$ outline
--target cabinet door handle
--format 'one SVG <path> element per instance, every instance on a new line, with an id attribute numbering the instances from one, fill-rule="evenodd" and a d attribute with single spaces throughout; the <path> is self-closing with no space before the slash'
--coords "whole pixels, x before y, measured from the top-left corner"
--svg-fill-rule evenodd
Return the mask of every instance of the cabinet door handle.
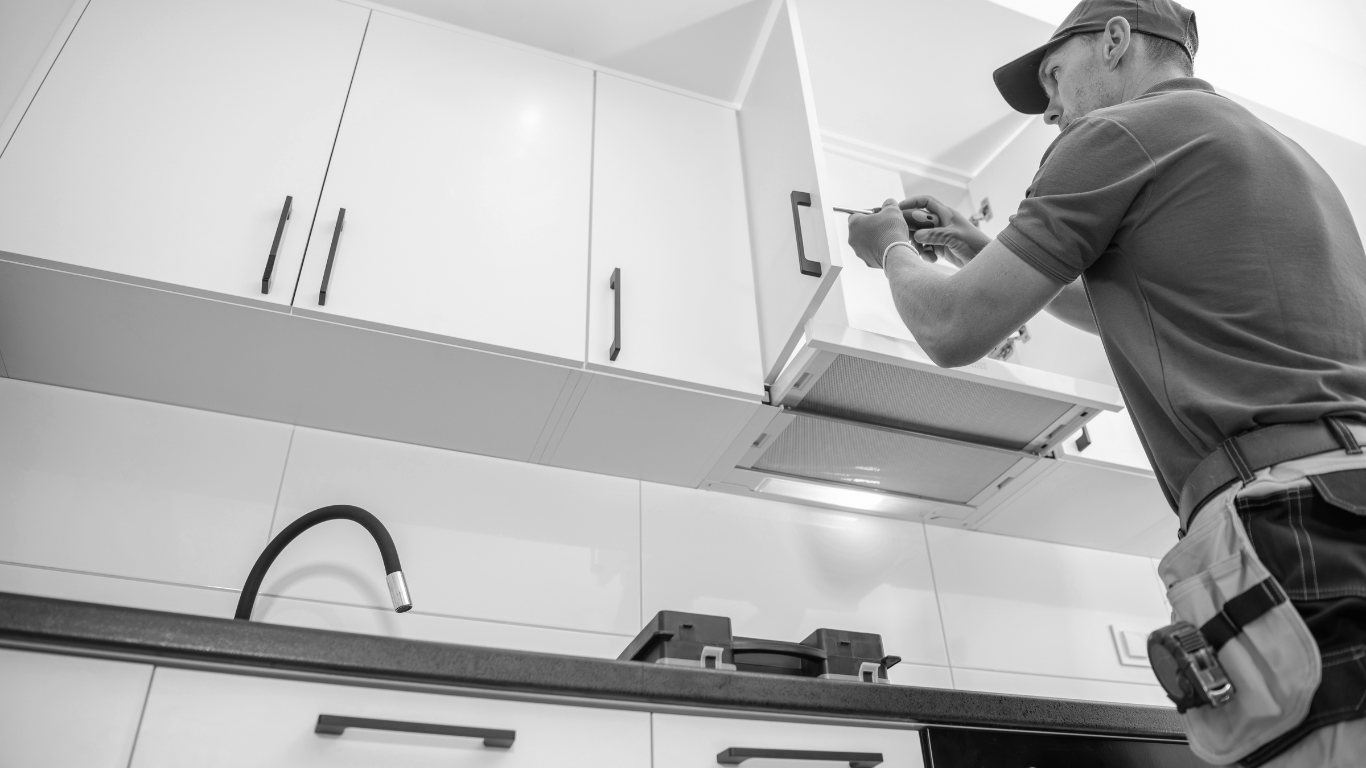
<path id="1" fill-rule="evenodd" d="M 820 277 L 822 273 L 821 263 L 807 259 L 804 254 L 804 243 L 799 211 L 799 207 L 810 207 L 812 203 L 810 193 L 798 191 L 792 191 L 790 197 L 796 239 L 798 260 L 800 272 L 805 275 Z"/>
<path id="2" fill-rule="evenodd" d="M 261 294 L 268 294 L 273 282 L 273 275 L 279 249 L 281 244 L 287 221 L 292 217 L 292 196 L 287 196 L 284 202 L 263 274 L 261 285 Z"/>
<path id="3" fill-rule="evenodd" d="M 614 293 L 614 338 L 609 351 L 609 361 L 615 361 L 621 350 L 621 295 L 622 291 L 621 280 L 621 268 L 615 268 L 611 276 L 610 287 Z"/>
<path id="4" fill-rule="evenodd" d="M 429 734 L 482 739 L 485 747 L 506 749 L 513 745 L 516 735 L 516 731 L 482 728 L 364 718 L 324 714 L 320 714 L 315 727 L 316 734 L 341 736 L 347 728 L 354 728 L 412 733 Z"/>
<path id="5" fill-rule="evenodd" d="M 340 208 L 336 222 L 323 277 L 320 289 L 318 302 L 319 306 L 325 306 L 327 293 L 338 244 L 343 228 L 346 209 Z"/>
<path id="6" fill-rule="evenodd" d="M 738 765 L 751 758 L 847 762 L 853 768 L 872 768 L 883 762 L 883 755 L 879 753 L 872 753 L 755 748 L 731 747 L 717 754 L 717 763 L 724 765 Z"/>

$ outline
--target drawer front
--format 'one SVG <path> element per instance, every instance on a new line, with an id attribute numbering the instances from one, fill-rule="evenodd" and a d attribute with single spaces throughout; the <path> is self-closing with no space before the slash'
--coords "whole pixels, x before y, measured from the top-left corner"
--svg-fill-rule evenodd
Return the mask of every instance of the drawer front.
<path id="1" fill-rule="evenodd" d="M 348 766 L 497 766 L 501 768 L 588 765 L 607 768 L 647 768 L 650 760 L 649 714 L 642 713 L 473 698 L 157 668 L 132 764 L 135 768 L 209 766 L 272 766 L 344 768 Z M 479 738 L 348 728 L 340 736 L 315 734 L 315 727 L 321 714 L 412 723 L 516 731 L 511 748 L 489 747 Z"/>
<path id="2" fill-rule="evenodd" d="M 152 672 L 150 665 L 127 663 L 52 654 L 0 649 L 0 766 L 32 768 L 122 768 L 127 767 Z"/>
<path id="3" fill-rule="evenodd" d="M 757 755 L 744 761 L 745 768 L 846 768 L 858 755 L 881 754 L 881 768 L 923 768 L 919 733 L 911 730 L 819 725 L 657 714 L 653 718 L 653 768 L 714 768 L 720 764 L 720 755 L 728 750 L 754 750 L 780 750 L 807 753 L 798 757 L 768 758 Z"/>

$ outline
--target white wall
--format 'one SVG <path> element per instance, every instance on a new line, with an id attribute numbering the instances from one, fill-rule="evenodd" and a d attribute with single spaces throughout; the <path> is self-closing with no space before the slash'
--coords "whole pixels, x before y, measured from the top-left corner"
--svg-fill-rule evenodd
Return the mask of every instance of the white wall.
<path id="1" fill-rule="evenodd" d="M 321 504 L 353 503 L 376 512 L 394 534 L 416 607 L 401 616 L 388 609 L 379 554 L 359 526 L 331 521 L 293 542 L 268 574 L 254 620 L 430 640 L 614 658 L 653 612 L 667 608 L 729 615 L 737 634 L 799 641 L 819 626 L 878 632 L 905 662 L 891 671 L 895 683 L 1155 704 L 1164 700 L 1149 670 L 1119 665 L 1110 627 L 1145 632 L 1168 621 L 1154 560 L 688 489 L 296 427 L 0 378 L 0 590 L 230 618 L 243 580 L 267 539 L 299 515 Z"/>
<path id="2" fill-rule="evenodd" d="M 64 19 L 73 6 L 73 0 L 4 0 L 0 5 L 0 122 L 10 112 Z M 0 137 L 1 146 L 7 137 Z"/>

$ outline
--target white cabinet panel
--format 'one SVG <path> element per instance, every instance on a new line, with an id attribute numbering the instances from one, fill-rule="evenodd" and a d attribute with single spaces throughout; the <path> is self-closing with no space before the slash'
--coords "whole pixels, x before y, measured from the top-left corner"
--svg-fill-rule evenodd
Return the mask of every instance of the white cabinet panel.
<path id="1" fill-rule="evenodd" d="M 736 117 L 733 110 L 600 73 L 596 85 L 588 367 L 756 399 L 763 397 L 753 276 Z M 609 351 L 613 347 L 618 289 L 620 293 L 620 351 L 614 361 Z M 614 291 L 611 276 L 619 268 L 621 285 Z"/>
<path id="2" fill-rule="evenodd" d="M 801 34 L 792 0 L 783 1 L 741 106 L 739 122 L 749 213 L 764 379 L 771 385 L 795 348 L 806 325 L 837 278 L 843 261 L 831 238 L 830 215 L 822 189 L 824 165 Z M 793 193 L 809 195 L 809 206 L 799 205 Z M 794 218 L 800 222 L 800 238 Z M 799 254 L 809 263 L 802 266 Z"/>
<path id="3" fill-rule="evenodd" d="M 868 728 L 654 714 L 652 723 L 654 759 L 652 768 L 715 768 L 719 752 L 732 748 L 746 748 L 869 753 L 880 753 L 885 768 L 920 768 L 923 764 L 919 733 L 911 730 Z M 809 768 L 820 765 L 839 765 L 828 761 L 761 759 L 752 763 L 767 768 Z"/>
<path id="4" fill-rule="evenodd" d="M 738 635 L 796 642 L 822 627 L 882 634 L 885 652 L 915 664 L 947 665 L 923 526 L 918 523 L 829 511 L 798 505 L 645 483 L 642 487 L 643 595 L 646 618 L 663 609 L 729 616 Z M 917 671 L 893 667 L 889 672 L 891 682 L 912 683 Z"/>
<path id="5" fill-rule="evenodd" d="M 371 511 L 385 523 L 395 541 L 412 592 L 414 612 L 628 635 L 640 629 L 638 483 L 630 480 L 301 428 L 293 439 L 272 535 L 306 512 L 331 504 L 353 504 Z M 266 577 L 263 593 L 388 609 L 390 605 L 378 549 L 365 529 L 347 521 L 330 521 L 307 532 L 285 549 Z M 407 614 L 390 618 L 397 623 L 409 618 Z"/>
<path id="6" fill-rule="evenodd" d="M 29 86 L 41 79 L 53 60 L 48 56 L 54 43 L 58 46 L 65 41 L 65 33 L 70 31 L 64 20 L 72 10 L 77 14 L 84 10 L 87 0 L 76 3 L 72 0 L 10 0 L 0 6 L 0 145 L 8 140 L 10 127 L 26 107 L 33 94 Z"/>
<path id="7" fill-rule="evenodd" d="M 1065 455 L 1050 463 L 1049 470 L 1028 482 L 980 524 L 980 530 L 988 532 L 1139 555 L 1162 556 L 1175 542 L 1176 518 L 1152 472 L 1085 458 Z M 1170 532 L 1173 536 L 1163 549 L 1163 540 L 1148 533 L 1155 528 Z M 1164 521 L 1172 524 L 1162 528 Z"/>
<path id="8" fill-rule="evenodd" d="M 99 0 L 88 7 L 0 160 L 0 250 L 155 281 L 288 305 L 368 14 L 367 9 L 328 0 Z M 262 278 L 285 197 L 294 199 L 270 295 L 261 295 Z"/>
<path id="9" fill-rule="evenodd" d="M 584 350 L 592 125 L 592 71 L 486 39 L 375 12 L 370 23 L 338 138 L 295 303 L 296 307 L 371 324 L 395 327 L 538 358 L 581 364 Z M 319 305 L 319 293 L 341 208 L 347 209 L 331 272 L 325 307 Z"/>
<path id="10" fill-rule="evenodd" d="M 239 588 L 266 540 L 291 434 L 291 426 L 11 380 L 0 380 L 0 560 L 194 585 Z"/>
<path id="11" fill-rule="evenodd" d="M 927 525 L 927 533 L 951 664 L 958 667 L 1146 684 L 1153 682 L 1151 669 L 1121 665 L 1111 635 L 1110 625 L 1145 633 L 1170 622 L 1161 585 L 1148 558 Z"/>
<path id="12" fill-rule="evenodd" d="M 123 768 L 128 765 L 153 668 L 147 665 L 0 649 L 0 742 L 0 765 L 28 768 Z"/>
<path id="13" fill-rule="evenodd" d="M 410 767 L 429 766 L 591 766 L 603 768 L 641 768 L 650 764 L 649 714 L 644 713 L 471 698 L 165 669 L 159 669 L 150 694 L 132 766 L 138 768 L 208 766 L 289 766 L 293 768 L 392 765 Z M 339 737 L 313 733 L 319 714 L 324 714 L 516 731 L 511 749 L 486 748 L 480 739 L 348 729 Z"/>
<path id="14" fill-rule="evenodd" d="M 752 402 L 600 374 L 588 374 L 578 381 L 572 412 L 556 430 L 541 462 L 584 471 L 622 476 L 696 488 L 720 454 L 760 405 Z"/>

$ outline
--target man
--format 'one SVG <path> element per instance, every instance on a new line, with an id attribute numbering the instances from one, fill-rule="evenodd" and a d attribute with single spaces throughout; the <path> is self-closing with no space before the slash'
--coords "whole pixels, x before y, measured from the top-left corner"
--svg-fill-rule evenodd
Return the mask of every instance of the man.
<path id="1" fill-rule="evenodd" d="M 1044 46 L 995 71 L 996 86 L 1011 106 L 1061 128 L 1017 213 L 995 241 L 929 196 L 901 201 L 900 209 L 928 207 L 944 225 L 914 235 L 962 270 L 945 275 L 921 262 L 894 200 L 876 214 L 851 216 L 850 243 L 865 262 L 885 270 L 898 311 L 920 345 L 941 366 L 961 366 L 978 359 L 1041 309 L 1101 337 L 1137 430 L 1184 533 L 1214 526 L 1224 503 L 1238 517 L 1258 557 L 1285 594 L 1313 637 L 1307 643 L 1320 679 L 1303 698 L 1308 711 L 1255 748 L 1220 752 L 1221 761 L 1257 765 L 1366 765 L 1366 506 L 1366 423 L 1366 290 L 1366 253 L 1345 202 L 1330 178 L 1304 150 L 1192 75 L 1198 39 L 1193 13 L 1169 0 L 1083 0 Z M 1187 713 L 1193 748 L 1199 718 L 1208 708 Z M 1245 683 L 1234 696 L 1250 702 L 1257 693 Z"/>

